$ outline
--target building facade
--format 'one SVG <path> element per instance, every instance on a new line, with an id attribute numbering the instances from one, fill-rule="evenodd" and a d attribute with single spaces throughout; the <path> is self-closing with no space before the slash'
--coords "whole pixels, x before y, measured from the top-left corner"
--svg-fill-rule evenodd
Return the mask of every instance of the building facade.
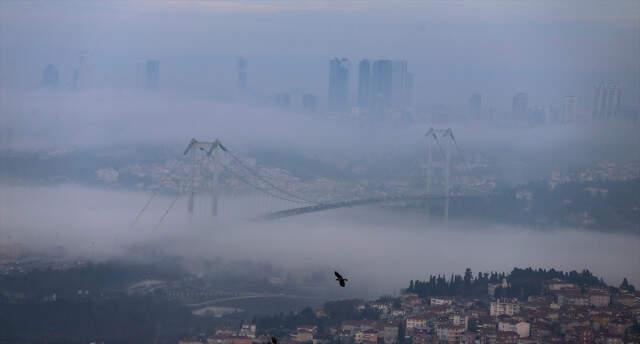
<path id="1" fill-rule="evenodd" d="M 329 64 L 329 80 L 328 103 L 328 110 L 331 112 L 348 112 L 349 108 L 349 60 L 345 58 L 333 58 Z"/>
<path id="2" fill-rule="evenodd" d="M 593 109 L 593 120 L 613 119 L 619 116 L 621 103 L 621 92 L 617 85 L 602 83 L 596 88 L 595 93 Z"/>

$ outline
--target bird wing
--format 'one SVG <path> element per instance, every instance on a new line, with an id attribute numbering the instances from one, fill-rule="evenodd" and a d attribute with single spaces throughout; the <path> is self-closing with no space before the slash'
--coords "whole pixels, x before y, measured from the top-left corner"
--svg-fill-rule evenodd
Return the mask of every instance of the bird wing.
<path id="1" fill-rule="evenodd" d="M 341 287 L 345 287 L 345 280 L 343 279 L 342 278 L 339 282 L 339 283 Z"/>
<path id="2" fill-rule="evenodd" d="M 336 271 L 334 271 L 335 276 L 339 279 L 342 280 L 342 276 Z"/>

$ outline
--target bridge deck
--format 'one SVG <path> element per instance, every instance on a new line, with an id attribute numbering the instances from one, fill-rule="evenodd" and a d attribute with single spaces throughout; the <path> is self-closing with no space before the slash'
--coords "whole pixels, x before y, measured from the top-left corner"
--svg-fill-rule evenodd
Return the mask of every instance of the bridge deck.
<path id="1" fill-rule="evenodd" d="M 379 203 L 386 203 L 398 201 L 414 201 L 427 200 L 446 199 L 446 196 L 422 195 L 403 195 L 399 196 L 388 196 L 374 197 L 362 199 L 324 203 L 314 205 L 295 208 L 272 212 L 264 215 L 258 218 L 260 220 L 272 220 L 292 216 L 340 208 L 349 207 L 360 206 Z M 466 195 L 464 196 L 450 196 L 449 199 L 456 198 L 460 198 L 481 197 L 474 195 Z"/>

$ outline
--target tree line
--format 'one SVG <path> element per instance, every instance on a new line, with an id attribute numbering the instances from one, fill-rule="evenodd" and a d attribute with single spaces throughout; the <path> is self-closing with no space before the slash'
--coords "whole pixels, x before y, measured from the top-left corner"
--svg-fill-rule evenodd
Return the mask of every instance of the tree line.
<path id="1" fill-rule="evenodd" d="M 487 295 L 489 284 L 500 284 L 504 281 L 508 284 L 507 288 L 497 287 L 496 296 L 518 297 L 524 299 L 532 295 L 541 295 L 544 290 L 544 282 L 556 278 L 584 287 L 595 286 L 606 286 L 603 280 L 593 275 L 589 270 L 565 272 L 553 269 L 534 269 L 529 267 L 524 269 L 514 268 L 510 273 L 498 272 L 478 272 L 475 276 L 468 267 L 463 275 L 453 274 L 447 279 L 445 275 L 431 275 L 425 280 L 411 280 L 406 292 L 414 293 L 421 297 L 481 297 Z"/>

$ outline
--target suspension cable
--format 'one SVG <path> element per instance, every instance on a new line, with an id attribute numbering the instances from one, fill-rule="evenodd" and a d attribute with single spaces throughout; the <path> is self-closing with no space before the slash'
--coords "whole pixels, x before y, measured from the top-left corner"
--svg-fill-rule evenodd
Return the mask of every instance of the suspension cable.
<path id="1" fill-rule="evenodd" d="M 261 176 L 257 170 L 253 169 L 248 166 L 239 158 L 234 154 L 227 150 L 225 152 L 229 154 L 235 161 L 252 174 L 261 181 L 277 191 L 290 197 L 308 203 L 314 204 L 318 204 L 318 202 L 309 200 L 294 194 L 277 186 L 265 178 Z"/>
<path id="2" fill-rule="evenodd" d="M 285 197 L 275 194 L 268 190 L 252 183 L 242 176 L 234 171 L 229 167 L 220 161 L 219 160 L 219 164 L 228 172 L 233 176 L 244 183 L 270 196 L 279 199 L 295 203 L 302 204 L 307 204 L 311 202 L 302 201 L 289 198 Z"/>
<path id="3" fill-rule="evenodd" d="M 459 146 L 457 142 L 457 141 L 453 135 L 453 133 L 451 133 L 450 136 L 451 140 L 454 142 L 456 149 L 461 157 L 466 170 L 469 170 L 470 168 L 467 160 L 465 156 Z"/>
<path id="4" fill-rule="evenodd" d="M 174 198 L 169 206 L 165 211 L 160 219 L 152 231 L 156 231 L 160 226 L 168 214 L 174 206 L 181 195 L 179 191 L 178 193 Z M 200 161 L 197 161 L 198 170 L 202 170 L 202 164 L 205 159 L 200 159 Z M 195 182 L 193 178 L 192 178 L 189 185 L 188 190 L 192 190 L 194 186 Z"/>
<path id="5" fill-rule="evenodd" d="M 156 225 L 154 226 L 153 231 L 156 231 L 162 223 L 165 218 L 173 207 L 181 195 L 178 193 L 175 197 L 170 205 L 165 211 L 164 213 Z"/>
<path id="6" fill-rule="evenodd" d="M 128 229 L 131 230 L 137 223 L 143 214 L 147 209 L 158 194 L 158 190 L 154 190 L 150 196 L 145 204 L 137 214 L 133 222 L 130 224 Z M 180 164 L 180 160 L 176 159 L 173 163 L 168 169 L 169 171 L 168 176 L 169 174 L 169 178 L 171 178 L 175 168 Z"/>

